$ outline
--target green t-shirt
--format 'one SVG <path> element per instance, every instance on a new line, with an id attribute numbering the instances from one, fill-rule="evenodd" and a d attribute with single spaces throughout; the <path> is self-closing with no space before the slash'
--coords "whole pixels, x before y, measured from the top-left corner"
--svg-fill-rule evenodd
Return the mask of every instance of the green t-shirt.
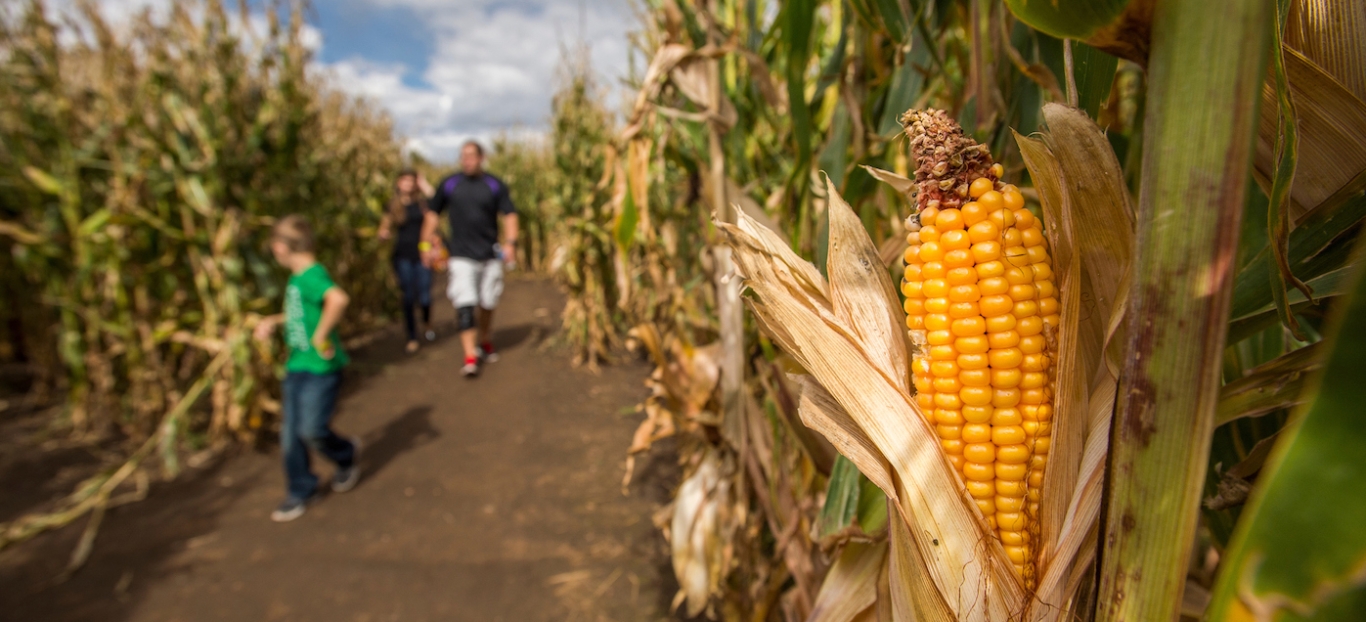
<path id="1" fill-rule="evenodd" d="M 285 319 L 284 326 L 285 340 L 290 350 L 290 355 L 286 364 L 286 371 L 299 371 L 320 374 L 333 373 L 344 367 L 349 361 L 335 329 L 330 336 L 334 347 L 334 357 L 325 360 L 312 346 L 311 339 L 322 313 L 324 294 L 335 284 L 322 264 L 315 264 L 303 271 L 290 277 L 285 292 L 284 313 Z"/>

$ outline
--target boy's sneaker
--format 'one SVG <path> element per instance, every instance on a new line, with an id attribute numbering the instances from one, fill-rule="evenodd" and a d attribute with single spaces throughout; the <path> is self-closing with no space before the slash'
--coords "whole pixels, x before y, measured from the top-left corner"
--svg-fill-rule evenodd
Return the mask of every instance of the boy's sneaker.
<path id="1" fill-rule="evenodd" d="M 354 488 L 360 479 L 360 470 L 359 463 L 361 448 L 361 441 L 358 436 L 348 438 L 353 445 L 353 458 L 351 466 L 344 468 L 338 468 L 331 484 L 331 488 L 334 492 L 341 493 L 347 492 Z"/>
<path id="2" fill-rule="evenodd" d="M 494 350 L 491 342 L 485 342 L 478 347 L 481 362 L 496 362 L 500 359 L 498 355 Z"/>
<path id="3" fill-rule="evenodd" d="M 429 328 L 424 333 L 424 335 L 427 341 L 432 342 L 436 340 L 437 335 L 435 331 Z"/>
<path id="4" fill-rule="evenodd" d="M 302 499 L 287 498 L 284 502 L 273 511 L 270 517 L 273 522 L 288 522 L 296 519 L 300 517 L 305 513 L 308 500 Z"/>
<path id="5" fill-rule="evenodd" d="M 479 371 L 478 359 L 469 359 L 467 358 L 461 370 L 462 375 L 468 378 L 473 378 L 478 375 Z"/>

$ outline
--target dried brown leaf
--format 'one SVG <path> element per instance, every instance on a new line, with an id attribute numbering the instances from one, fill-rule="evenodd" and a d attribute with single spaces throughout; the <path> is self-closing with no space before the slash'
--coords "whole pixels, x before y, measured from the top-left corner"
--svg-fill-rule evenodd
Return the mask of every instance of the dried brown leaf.
<path id="1" fill-rule="evenodd" d="M 881 569 L 886 562 L 888 544 L 884 542 L 876 543 L 860 543 L 854 542 L 846 545 L 826 576 L 807 622 L 853 622 L 864 611 L 870 609 L 877 599 L 877 583 Z"/>
<path id="2" fill-rule="evenodd" d="M 1311 60 L 1296 50 L 1285 48 L 1284 53 L 1287 77 L 1295 107 L 1299 141 L 1295 177 L 1290 191 L 1292 216 L 1297 224 L 1318 205 L 1358 177 L 1366 168 L 1366 104 Z M 1268 189 L 1275 170 L 1275 143 L 1278 132 L 1278 109 L 1274 82 L 1263 85 L 1257 146 L 1254 164 L 1257 181 Z"/>
<path id="3" fill-rule="evenodd" d="M 861 166 L 872 176 L 876 179 L 887 184 L 908 200 L 913 200 L 915 189 L 915 181 L 905 177 L 896 173 L 882 169 L 873 167 L 866 165 Z"/>
<path id="4" fill-rule="evenodd" d="M 903 320 L 904 315 L 888 271 L 857 215 L 838 193 L 827 176 L 829 239 L 829 248 L 827 260 L 831 299 L 837 319 L 852 330 L 865 351 L 902 392 L 910 392 L 909 352 Z"/>
<path id="5" fill-rule="evenodd" d="M 1337 0 L 1296 0 L 1291 3 L 1285 31 L 1285 43 L 1322 68 L 1362 101 L 1366 101 L 1366 3 Z"/>
<path id="6" fill-rule="evenodd" d="M 889 464 L 858 425 L 829 393 L 811 375 L 793 374 L 788 377 L 798 393 L 798 411 L 803 423 L 829 440 L 841 454 L 850 459 L 867 478 L 884 491 L 895 489 Z"/>
<path id="7" fill-rule="evenodd" d="M 1036 595 L 1041 604 L 1030 611 L 1030 620 L 1056 620 L 1070 600 L 1071 580 L 1094 553 L 1085 548 L 1099 516 L 1104 463 L 1109 441 L 1109 420 L 1116 392 L 1119 335 L 1127 296 L 1129 260 L 1133 246 L 1133 208 L 1118 161 L 1100 129 L 1081 111 L 1050 103 L 1043 108 L 1049 131 L 1039 139 L 1015 135 L 1038 192 L 1054 253 L 1054 271 L 1060 288 L 1063 324 L 1055 337 L 1057 350 L 1053 446 L 1042 495 L 1040 568 L 1042 572 Z"/>
<path id="8" fill-rule="evenodd" d="M 680 61 L 669 73 L 669 80 L 690 100 L 699 107 L 708 108 L 715 94 L 713 91 L 717 86 L 708 67 L 710 61 L 700 55 L 691 55 Z M 721 107 L 717 114 L 719 122 L 726 128 L 732 128 L 738 120 L 738 113 L 729 98 L 723 94 L 718 97 Z"/>
<path id="9" fill-rule="evenodd" d="M 892 617 L 895 622 L 958 622 L 958 618 L 950 608 L 942 591 L 938 589 L 926 569 L 928 562 L 922 554 L 911 534 L 910 526 L 914 522 L 903 516 L 903 520 L 889 520 L 889 569 L 888 577 L 890 590 Z M 899 507 L 889 507 L 889 515 L 902 513 Z M 931 541 L 931 545 L 937 547 L 943 543 Z"/>

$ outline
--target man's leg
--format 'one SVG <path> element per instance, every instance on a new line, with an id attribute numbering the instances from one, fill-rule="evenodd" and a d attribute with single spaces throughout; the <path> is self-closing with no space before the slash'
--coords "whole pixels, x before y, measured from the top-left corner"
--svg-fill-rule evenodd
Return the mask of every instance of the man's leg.
<path id="1" fill-rule="evenodd" d="M 494 310 L 481 307 L 478 310 L 478 340 L 480 344 L 488 345 L 491 344 L 491 327 Z"/>
<path id="2" fill-rule="evenodd" d="M 457 308 L 461 344 L 467 361 L 478 359 L 477 342 L 478 332 L 475 306 Z"/>
<path id="3" fill-rule="evenodd" d="M 449 278 L 447 294 L 456 310 L 457 318 L 457 326 L 466 361 L 461 373 L 467 376 L 473 376 L 477 371 L 478 350 L 476 341 L 477 335 L 477 318 L 476 308 L 479 302 L 479 281 L 480 263 L 470 259 L 452 256 L 448 263 L 448 272 Z"/>
<path id="4" fill-rule="evenodd" d="M 494 313 L 503 292 L 503 265 L 500 259 L 495 259 L 483 263 L 479 284 L 479 296 L 480 304 L 478 322 L 479 333 L 478 339 L 485 356 L 490 360 L 496 360 L 492 342 L 492 322 Z"/>

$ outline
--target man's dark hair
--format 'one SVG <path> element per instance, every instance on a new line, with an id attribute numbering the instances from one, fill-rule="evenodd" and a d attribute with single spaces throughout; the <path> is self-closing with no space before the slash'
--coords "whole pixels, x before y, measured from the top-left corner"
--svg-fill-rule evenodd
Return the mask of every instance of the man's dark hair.
<path id="1" fill-rule="evenodd" d="M 462 149 L 465 147 L 473 146 L 481 157 L 485 155 L 484 147 L 477 141 L 473 139 L 469 139 L 462 145 Z"/>

